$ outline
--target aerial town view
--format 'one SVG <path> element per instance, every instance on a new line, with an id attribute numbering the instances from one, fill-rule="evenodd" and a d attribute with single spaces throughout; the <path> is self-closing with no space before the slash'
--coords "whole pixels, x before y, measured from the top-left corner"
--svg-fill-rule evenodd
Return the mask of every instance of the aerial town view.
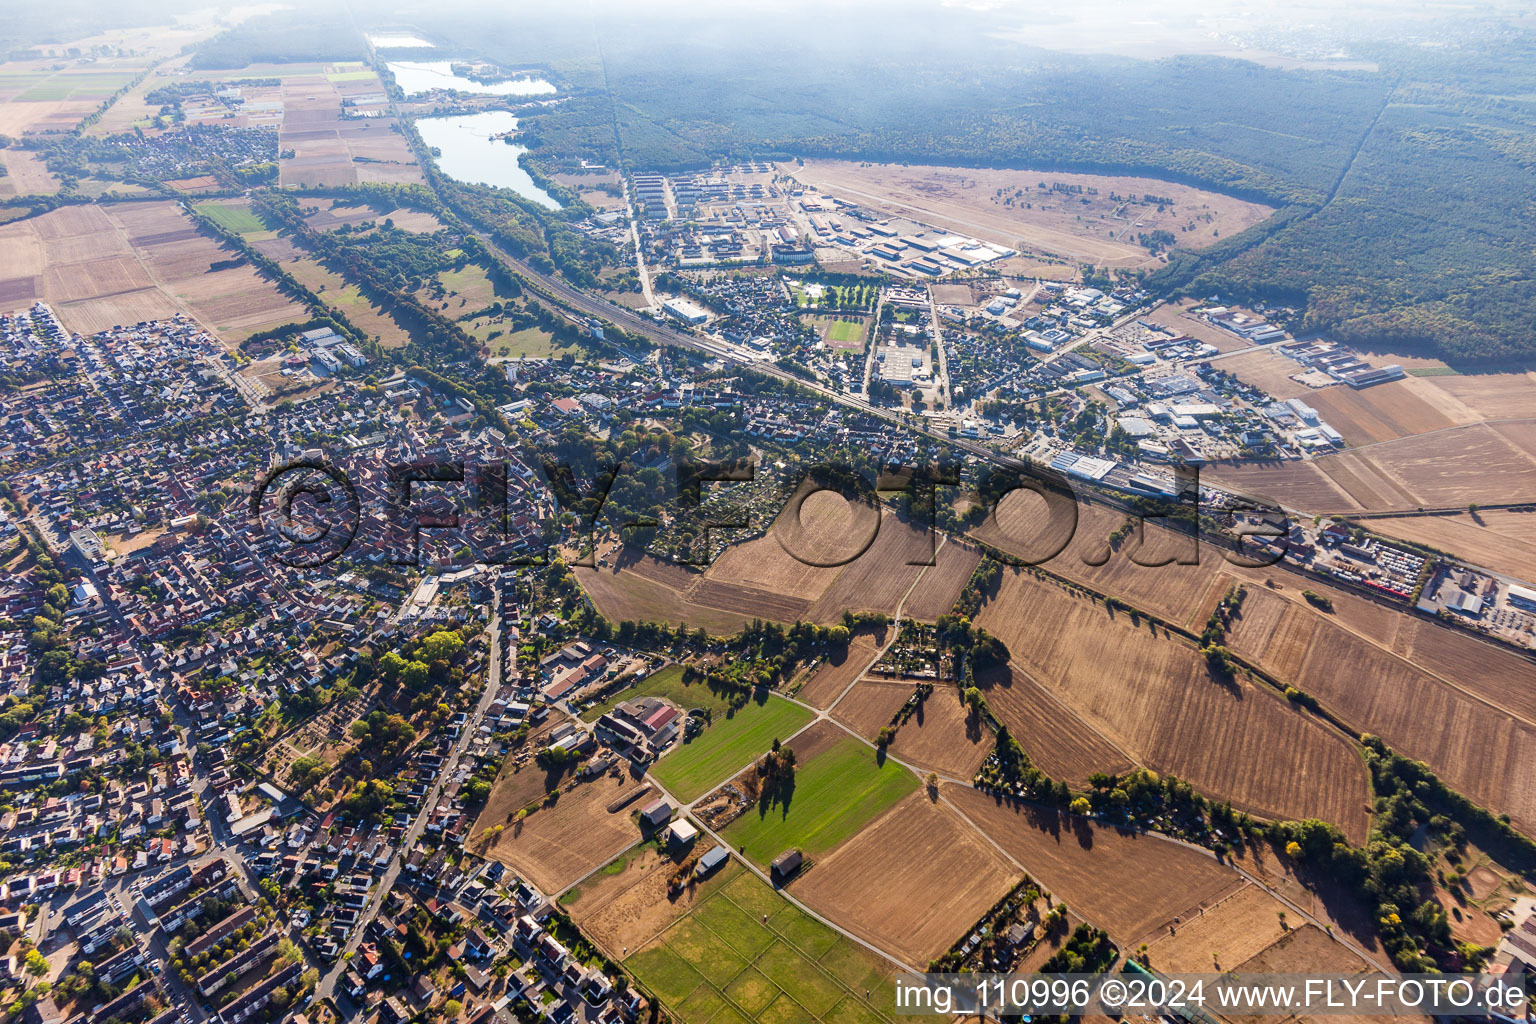
<path id="1" fill-rule="evenodd" d="M 1026 1 L 539 5 L 64 0 L 12 6 L 0 23 L 0 1024 L 903 1024 L 931 1018 L 1192 1024 L 1372 1018 L 1528 1021 L 1536 966 L 1536 9 L 1505 0 L 1043 5 Z M 1314 1001 L 1309 978 L 1396 986 L 1392 1003 Z M 1298 991 L 1248 1004 L 1200 985 L 1293 978 Z M 1410 1001 L 1413 979 L 1462 979 L 1475 1004 Z"/>

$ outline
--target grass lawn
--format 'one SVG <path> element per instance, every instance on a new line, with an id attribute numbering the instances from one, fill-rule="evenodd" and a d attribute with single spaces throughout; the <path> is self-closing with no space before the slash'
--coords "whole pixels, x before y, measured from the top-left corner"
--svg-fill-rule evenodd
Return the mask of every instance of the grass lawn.
<path id="1" fill-rule="evenodd" d="M 266 226 L 249 208 L 215 203 L 206 203 L 195 206 L 197 210 L 228 230 L 243 235 L 266 231 Z"/>
<path id="2" fill-rule="evenodd" d="M 672 664 L 658 670 L 637 684 L 609 697 L 579 714 L 583 721 L 592 722 L 621 702 L 639 696 L 657 696 L 671 701 L 684 709 L 701 708 L 708 711 L 717 719 L 723 718 L 729 711 L 728 699 L 710 691 L 703 682 L 684 683 L 682 665 Z"/>
<path id="3" fill-rule="evenodd" d="M 769 749 L 774 738 L 786 738 L 809 722 L 813 716 L 810 711 L 780 697 L 770 696 L 765 704 L 750 704 L 727 717 L 715 716 L 712 724 L 696 737 L 660 758 L 650 772 L 679 799 L 691 802 L 731 776 Z"/>
<path id="4" fill-rule="evenodd" d="M 829 341 L 841 344 L 857 344 L 863 340 L 865 328 L 863 324 L 855 321 L 838 319 L 829 326 L 828 335 Z"/>
<path id="5" fill-rule="evenodd" d="M 540 327 L 531 327 L 518 331 L 504 334 L 486 341 L 495 356 L 549 358 L 570 350 L 567 346 L 557 345 L 552 334 Z M 488 324 L 486 331 L 487 335 L 490 328 Z"/>
<path id="6" fill-rule="evenodd" d="M 743 872 L 705 900 L 649 947 L 630 956 L 624 963 L 643 985 L 663 1000 L 683 1024 L 817 1024 L 881 1024 L 894 1020 L 892 966 L 802 912 L 752 874 Z"/>
<path id="7" fill-rule="evenodd" d="M 36 85 L 17 96 L 15 100 L 19 102 L 36 102 L 66 100 L 74 89 L 72 85 L 65 83 L 48 82 Z"/>
<path id="8" fill-rule="evenodd" d="M 877 764 L 876 752 L 850 736 L 798 766 L 788 805 L 775 803 L 763 812 L 753 808 L 726 827 L 723 837 L 764 868 L 784 850 L 797 846 L 809 857 L 828 851 L 854 835 L 866 824 L 919 786 L 918 778 L 896 763 Z"/>

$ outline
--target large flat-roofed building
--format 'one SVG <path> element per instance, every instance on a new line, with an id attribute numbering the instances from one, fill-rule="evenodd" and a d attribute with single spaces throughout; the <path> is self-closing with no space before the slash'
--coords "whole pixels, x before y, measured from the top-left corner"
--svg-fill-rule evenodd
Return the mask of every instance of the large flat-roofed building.
<path id="1" fill-rule="evenodd" d="M 668 315 L 687 324 L 695 326 L 702 324 L 708 319 L 708 312 L 696 304 L 686 299 L 675 298 L 666 300 L 663 304 L 663 311 Z"/>
<path id="2" fill-rule="evenodd" d="M 1510 585 L 1507 591 L 1507 596 L 1509 603 L 1527 610 L 1536 611 L 1536 590 L 1517 585 Z"/>

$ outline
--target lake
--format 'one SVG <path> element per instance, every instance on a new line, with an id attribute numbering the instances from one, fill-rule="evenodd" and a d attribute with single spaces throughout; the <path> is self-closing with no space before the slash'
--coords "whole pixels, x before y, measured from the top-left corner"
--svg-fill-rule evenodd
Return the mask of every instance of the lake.
<path id="1" fill-rule="evenodd" d="M 393 74 L 397 83 L 407 96 L 420 94 L 435 89 L 451 89 L 470 94 L 509 96 L 532 96 L 553 94 L 557 91 L 554 85 L 542 79 L 527 77 L 489 84 L 478 82 L 454 73 L 451 61 L 390 61 L 385 64 Z"/>
<path id="2" fill-rule="evenodd" d="M 459 181 L 507 188 L 548 209 L 560 209 L 560 204 L 534 182 L 518 161 L 527 147 L 507 143 L 494 137 L 516 129 L 518 122 L 516 116 L 507 111 L 485 111 L 477 114 L 417 119 L 415 126 L 426 145 L 441 151 L 436 163 L 444 173 Z"/>

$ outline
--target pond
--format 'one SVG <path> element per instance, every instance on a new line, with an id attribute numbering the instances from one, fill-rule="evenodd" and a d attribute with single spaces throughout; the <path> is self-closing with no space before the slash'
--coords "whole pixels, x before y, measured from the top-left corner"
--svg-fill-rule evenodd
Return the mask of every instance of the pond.
<path id="1" fill-rule="evenodd" d="M 451 61 L 390 61 L 385 64 L 393 74 L 397 83 L 407 96 L 417 95 L 436 89 L 450 89 L 469 94 L 511 96 L 533 96 L 554 94 L 557 90 L 550 82 L 538 78 L 526 77 L 493 83 L 481 83 L 453 72 Z"/>

